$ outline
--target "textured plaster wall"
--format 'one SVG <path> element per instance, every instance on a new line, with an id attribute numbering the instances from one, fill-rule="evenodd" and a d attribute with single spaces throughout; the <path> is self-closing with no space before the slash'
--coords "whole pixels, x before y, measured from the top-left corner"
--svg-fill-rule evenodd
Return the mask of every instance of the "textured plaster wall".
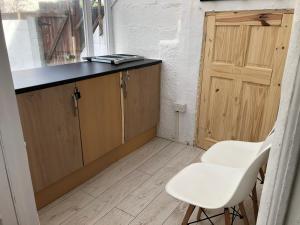
<path id="1" fill-rule="evenodd" d="M 193 144 L 195 132 L 196 103 L 202 41 L 204 15 L 206 11 L 213 11 L 236 10 L 293 8 L 295 0 L 228 0 L 212 2 L 201 2 L 197 0 L 119 0 L 115 2 L 112 10 L 113 16 L 115 51 L 118 53 L 130 53 L 143 55 L 150 58 L 158 58 L 163 60 L 161 94 L 161 119 L 159 127 L 158 135 L 165 138 L 174 139 L 176 133 L 175 128 L 176 115 L 173 109 L 173 103 L 176 102 L 187 104 L 187 112 L 180 115 L 179 136 L 179 142 Z"/>

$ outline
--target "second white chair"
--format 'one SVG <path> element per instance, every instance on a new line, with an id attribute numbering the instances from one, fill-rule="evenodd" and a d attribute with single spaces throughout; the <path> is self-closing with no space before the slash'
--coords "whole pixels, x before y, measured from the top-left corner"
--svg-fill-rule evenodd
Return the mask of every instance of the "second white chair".
<path id="1" fill-rule="evenodd" d="M 266 147 L 271 144 L 274 134 L 275 129 L 275 125 L 264 142 L 260 142 L 254 143 L 256 142 L 232 141 L 221 141 L 214 145 L 202 155 L 201 160 L 202 162 L 220 165 L 232 167 L 237 168 L 244 168 L 248 166 L 250 161 L 252 161 L 256 157 L 260 150 L 262 148 Z M 252 191 L 252 197 L 255 219 L 257 219 L 258 211 L 258 201 L 257 197 L 256 184 Z M 264 179 L 264 171 L 260 168 L 259 172 L 263 183 Z"/>

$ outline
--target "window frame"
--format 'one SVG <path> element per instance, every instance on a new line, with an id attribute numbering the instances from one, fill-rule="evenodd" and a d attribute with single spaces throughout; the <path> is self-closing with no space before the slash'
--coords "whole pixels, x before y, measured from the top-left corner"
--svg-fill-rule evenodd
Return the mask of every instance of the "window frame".
<path id="1" fill-rule="evenodd" d="M 94 46 L 92 17 L 92 8 L 90 0 L 83 0 L 83 15 L 84 31 L 85 43 L 87 51 L 87 55 L 90 56 L 94 56 Z M 110 54 L 114 53 L 113 32 L 113 27 L 112 29 L 113 24 L 112 19 L 112 5 L 110 0 L 104 0 L 104 10 L 105 12 L 103 20 L 104 37 L 106 45 L 106 54 Z"/>

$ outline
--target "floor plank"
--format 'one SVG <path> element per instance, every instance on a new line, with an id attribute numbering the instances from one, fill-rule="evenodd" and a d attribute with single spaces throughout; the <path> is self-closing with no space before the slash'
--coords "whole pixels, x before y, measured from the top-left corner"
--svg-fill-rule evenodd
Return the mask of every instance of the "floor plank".
<path id="1" fill-rule="evenodd" d="M 84 191 L 90 194 L 95 197 L 99 196 L 102 193 L 125 176 L 132 172 L 155 154 L 160 151 L 172 142 L 165 139 L 155 138 L 154 140 L 148 143 L 139 149 L 128 156 L 122 159 L 108 168 L 98 175 L 89 181 L 82 187 Z"/>
<path id="2" fill-rule="evenodd" d="M 128 194 L 132 192 L 149 178 L 150 176 L 144 173 L 138 171 L 134 171 L 125 177 L 120 181 L 112 187 L 103 193 L 93 201 L 85 207 L 80 210 L 75 214 L 64 222 L 63 221 L 62 225 L 84 225 L 93 224 L 108 213 L 120 203 Z"/>
<path id="3" fill-rule="evenodd" d="M 81 191 L 76 191 L 76 192 L 66 198 L 59 199 L 59 200 L 48 207 L 44 208 L 43 209 L 39 211 L 39 216 L 41 225 L 55 225 L 59 224 L 65 220 L 66 219 L 74 215 L 78 211 L 83 208 L 89 203 L 93 201 L 94 199 L 93 197 Z"/>
<path id="4" fill-rule="evenodd" d="M 138 169 L 140 171 L 153 175 L 160 169 L 162 168 L 172 159 L 179 153 L 184 149 L 186 148 L 186 146 L 182 144 L 174 143 L 172 143 L 169 145 L 161 151 L 157 153 L 152 157 L 140 166 Z"/>
<path id="5" fill-rule="evenodd" d="M 169 160 L 169 162 L 164 162 L 164 167 L 162 168 L 146 182 L 138 188 L 121 202 L 118 208 L 132 215 L 137 216 L 153 199 L 163 191 L 167 182 L 180 170 L 185 166 L 189 165 L 191 163 L 196 159 L 198 159 L 200 154 L 199 150 L 192 149 L 185 146 L 177 155 L 175 158 Z M 159 168 L 161 166 L 158 164 L 152 164 L 155 165 Z M 156 155 L 160 155 L 159 153 Z M 155 156 L 152 158 L 156 158 Z M 148 161 L 152 161 L 151 159 Z"/>
<path id="6" fill-rule="evenodd" d="M 180 203 L 179 201 L 175 199 L 170 196 L 165 192 L 161 192 L 161 194 L 154 199 L 152 203 L 139 214 L 130 224 L 131 225 L 158 225 L 163 223 L 176 208 Z"/>
<path id="7" fill-rule="evenodd" d="M 134 218 L 134 217 L 118 209 L 114 208 L 100 220 L 99 220 L 94 224 L 97 225 L 128 225 Z"/>

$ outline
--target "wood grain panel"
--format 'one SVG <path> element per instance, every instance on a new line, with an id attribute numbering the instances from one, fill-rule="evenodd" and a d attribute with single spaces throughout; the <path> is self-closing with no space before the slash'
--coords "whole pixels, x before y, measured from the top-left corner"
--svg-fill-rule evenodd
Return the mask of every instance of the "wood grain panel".
<path id="1" fill-rule="evenodd" d="M 215 33 L 214 60 L 216 62 L 222 62 L 228 64 L 233 64 L 235 55 L 236 53 L 237 40 L 239 28 L 238 26 L 217 26 L 216 29 Z"/>
<path id="2" fill-rule="evenodd" d="M 265 11 L 209 13 L 206 17 L 206 29 L 205 46 L 203 52 L 204 58 L 199 109 L 197 118 L 197 145 L 202 148 L 207 149 L 213 144 L 222 140 L 233 139 L 253 141 L 259 141 L 264 139 L 269 131 L 273 127 L 277 114 L 280 97 L 280 88 L 290 35 L 292 23 L 293 14 L 285 10 L 281 11 L 277 10 L 273 11 L 267 10 Z"/>
<path id="3" fill-rule="evenodd" d="M 122 115 L 121 98 L 120 75 L 119 73 L 108 76 L 99 77 L 78 82 L 76 84 L 81 93 L 81 97 L 79 101 L 79 112 L 83 153 L 84 163 L 85 165 L 93 161 L 122 144 Z"/>
<path id="4" fill-rule="evenodd" d="M 207 137 L 216 140 L 221 140 L 224 138 L 231 139 L 233 134 L 230 128 L 232 126 L 233 120 L 232 115 L 233 117 L 233 108 L 231 107 L 233 104 L 233 98 L 231 94 L 230 94 L 232 90 L 234 90 L 234 80 L 220 78 L 212 77 L 210 87 L 210 92 L 209 96 L 210 96 L 209 102 L 210 102 L 208 119 L 205 127 L 207 130 Z"/>
<path id="5" fill-rule="evenodd" d="M 127 141 L 141 133 L 157 125 L 159 121 L 160 107 L 160 65 L 155 65 L 150 67 L 133 70 L 130 70 L 129 72 L 126 90 L 127 95 L 124 98 L 124 115 L 125 137 L 125 141 Z"/>
<path id="6" fill-rule="evenodd" d="M 274 121 L 276 121 L 279 104 L 281 89 L 282 75 L 284 71 L 285 63 L 289 46 L 290 35 L 292 27 L 293 21 L 293 14 L 283 14 L 282 24 L 279 29 L 278 34 L 278 38 L 275 47 L 273 67 L 272 66 L 273 71 L 272 75 L 270 88 L 267 102 L 267 106 L 268 110 L 265 110 L 263 123 L 261 131 L 261 137 L 265 137 L 273 127 Z"/>
<path id="7" fill-rule="evenodd" d="M 262 139 L 260 132 L 263 120 L 264 119 L 262 115 L 265 110 L 265 106 L 266 99 L 268 95 L 268 87 L 261 85 L 250 83 L 244 82 L 241 93 L 242 97 L 238 120 L 240 121 L 236 138 L 239 140 L 248 141 L 257 141 Z"/>
<path id="8" fill-rule="evenodd" d="M 249 47 L 247 48 L 248 50 L 247 60 L 246 65 L 260 67 L 272 68 L 275 47 L 278 35 L 278 27 L 266 26 L 253 26 L 252 25 L 249 39 L 250 39 Z"/>
<path id="9" fill-rule="evenodd" d="M 209 72 L 215 76 L 226 78 L 235 79 L 242 79 L 247 82 L 261 83 L 264 84 L 270 84 L 272 76 L 272 69 L 249 66 L 241 67 L 236 67 L 232 65 L 228 65 L 223 63 L 212 63 L 210 66 Z"/>
<path id="10" fill-rule="evenodd" d="M 255 12 L 251 12 L 241 11 L 239 12 L 229 12 L 216 14 L 216 25 L 249 25 L 270 26 L 277 26 L 281 25 L 282 15 L 282 13 L 278 12 L 279 13 L 273 12 L 274 13 L 268 12 L 264 13 L 262 10 L 261 13 Z"/>
<path id="11" fill-rule="evenodd" d="M 74 114 L 74 108 L 72 96 L 76 84 L 67 84 L 55 87 L 26 93 L 17 95 L 17 97 L 24 136 L 27 146 L 27 150 L 32 180 L 35 192 L 48 186 L 83 166 L 79 124 L 77 114 Z"/>

